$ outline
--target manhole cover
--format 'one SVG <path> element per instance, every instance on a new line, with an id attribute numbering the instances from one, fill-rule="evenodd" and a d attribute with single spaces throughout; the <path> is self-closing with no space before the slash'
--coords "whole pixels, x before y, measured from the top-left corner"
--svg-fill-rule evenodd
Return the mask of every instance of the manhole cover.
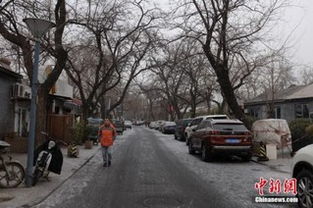
<path id="1" fill-rule="evenodd" d="M 153 197 L 148 197 L 144 199 L 143 204 L 145 207 L 149 207 L 158 208 L 158 207 L 163 208 L 177 207 L 182 204 L 181 203 L 180 201 L 174 198 L 166 196 L 151 196 Z"/>

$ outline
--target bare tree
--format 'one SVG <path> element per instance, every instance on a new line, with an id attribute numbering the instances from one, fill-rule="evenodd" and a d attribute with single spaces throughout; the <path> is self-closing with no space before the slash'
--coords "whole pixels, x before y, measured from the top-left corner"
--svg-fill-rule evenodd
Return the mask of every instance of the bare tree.
<path id="1" fill-rule="evenodd" d="M 182 36 L 194 39 L 201 43 L 203 50 L 217 77 L 217 81 L 221 88 L 221 92 L 232 112 L 237 118 L 246 121 L 243 111 L 236 99 L 235 90 L 242 86 L 245 80 L 257 67 L 254 63 L 261 63 L 263 59 L 262 54 L 262 50 L 258 50 L 258 47 L 264 46 L 262 36 L 264 36 L 267 23 L 270 22 L 277 9 L 281 7 L 284 1 L 274 0 L 266 3 L 258 1 L 252 1 L 240 0 L 236 1 L 226 0 L 199 1 L 193 0 L 184 0 L 176 11 L 176 15 L 181 11 L 179 18 L 185 20 L 178 26 L 183 32 Z M 239 68 L 243 67 L 240 73 L 236 73 L 234 70 Z M 230 77 L 237 77 L 236 80 L 235 84 Z"/>
<path id="2" fill-rule="evenodd" d="M 297 70 L 299 70 L 300 78 L 300 83 L 305 85 L 312 84 L 313 82 L 313 70 L 312 66 L 305 65 L 301 67 Z"/>
<path id="3" fill-rule="evenodd" d="M 83 45 L 75 49 L 70 53 L 69 66 L 67 69 L 68 74 L 77 87 L 83 104 L 83 113 L 85 118 L 91 115 L 96 106 L 100 103 L 104 105 L 106 93 L 115 88 L 120 92 L 116 101 L 110 105 L 109 112 L 121 104 L 132 81 L 136 77 L 143 71 L 149 68 L 148 62 L 144 62 L 147 56 L 153 52 L 154 47 L 154 43 L 157 39 L 155 22 L 158 18 L 154 10 L 148 10 L 144 8 L 142 2 L 124 0 L 118 1 L 107 1 L 97 0 L 99 1 L 89 2 L 87 10 L 83 14 L 75 13 L 75 18 L 70 20 L 69 22 L 82 28 L 85 33 L 81 41 Z M 79 50 L 86 51 L 83 55 Z"/>

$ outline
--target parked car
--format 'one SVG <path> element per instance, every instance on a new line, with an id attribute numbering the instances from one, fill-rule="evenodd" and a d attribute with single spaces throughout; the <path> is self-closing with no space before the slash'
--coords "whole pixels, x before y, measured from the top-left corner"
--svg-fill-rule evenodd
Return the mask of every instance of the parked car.
<path id="1" fill-rule="evenodd" d="M 175 132 L 176 127 L 176 123 L 175 122 L 167 121 L 166 123 L 165 121 L 161 128 L 161 132 L 165 134 L 174 134 Z"/>
<path id="2" fill-rule="evenodd" d="M 156 123 L 156 128 L 154 129 L 161 131 L 162 125 L 167 121 L 162 120 L 158 120 Z"/>
<path id="3" fill-rule="evenodd" d="M 215 155 L 219 153 L 230 155 L 236 155 L 241 156 L 243 160 L 248 161 L 251 159 L 252 153 L 252 136 L 250 132 L 241 121 L 237 120 L 224 119 L 222 120 L 204 120 L 194 129 L 189 142 L 188 148 L 190 154 L 194 154 L 196 151 L 200 151 L 202 160 L 207 161 L 212 161 Z"/>
<path id="4" fill-rule="evenodd" d="M 158 128 L 157 127 L 157 125 L 156 121 L 152 121 L 151 123 L 150 121 L 149 128 L 154 129 Z"/>
<path id="5" fill-rule="evenodd" d="M 297 190 L 298 204 L 300 208 L 302 208 L 313 207 L 313 153 L 313 144 L 306 146 L 297 151 L 294 157 L 293 156 L 292 167 L 292 177 L 297 179 Z"/>
<path id="6" fill-rule="evenodd" d="M 129 129 L 127 128 L 132 129 L 132 122 L 128 120 L 127 119 L 124 123 L 125 129 Z"/>
<path id="7" fill-rule="evenodd" d="M 139 126 L 141 126 L 145 124 L 145 121 L 141 120 L 138 120 L 134 122 L 134 125 Z"/>
<path id="8" fill-rule="evenodd" d="M 118 134 L 123 134 L 124 128 L 124 123 L 122 121 L 118 120 L 114 120 L 113 123 L 114 127 L 115 125 L 116 131 Z"/>
<path id="9" fill-rule="evenodd" d="M 94 144 L 97 144 L 98 142 L 98 134 L 99 128 L 103 122 L 103 119 L 99 118 L 95 118 L 91 117 L 87 119 L 87 123 L 88 133 L 87 137 L 88 139 L 93 141 Z"/>
<path id="10" fill-rule="evenodd" d="M 201 121 L 208 119 L 229 119 L 227 115 L 208 115 L 204 116 L 199 116 L 193 119 L 185 129 L 185 137 L 186 145 L 190 144 L 189 143 L 189 140 L 193 129 L 194 129 L 199 125 Z"/>
<path id="11" fill-rule="evenodd" d="M 174 138 L 180 140 L 180 141 L 184 141 L 186 140 L 185 131 L 185 130 L 188 125 L 193 119 L 189 118 L 185 119 L 178 120 L 176 123 L 176 126 Z"/>

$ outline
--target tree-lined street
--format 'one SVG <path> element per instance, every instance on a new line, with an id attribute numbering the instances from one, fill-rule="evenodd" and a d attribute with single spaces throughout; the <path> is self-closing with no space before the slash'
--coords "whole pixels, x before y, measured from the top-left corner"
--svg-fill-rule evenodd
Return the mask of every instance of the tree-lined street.
<path id="1" fill-rule="evenodd" d="M 25 163 L 17 165 L 20 171 L 7 171 L 6 166 L 2 166 L 3 187 L 8 187 L 10 181 L 17 181 L 16 186 L 28 188 L 24 196 L 17 199 L 19 205 L 44 207 L 113 207 L 161 207 L 266 207 L 295 206 L 291 203 L 255 203 L 256 197 L 272 199 L 302 199 L 302 206 L 313 208 L 313 152 L 302 148 L 313 143 L 313 69 L 311 61 L 306 63 L 293 57 L 301 51 L 298 28 L 302 23 L 289 24 L 290 17 L 294 17 L 292 11 L 310 13 L 308 5 L 305 1 L 275 0 L 262 1 L 254 0 L 74 0 L 0 0 L 0 139 L 5 150 L 10 146 L 20 161 L 27 161 L 26 175 L 22 167 Z M 48 195 L 26 199 L 30 192 L 38 193 L 46 185 Z M 47 186 L 41 179 L 49 179 L 49 172 L 62 176 Z M 112 144 L 114 152 L 111 168 L 110 154 Z M 15 189 L 12 193 L 23 193 Z M 114 143 L 116 133 L 120 133 Z M 94 156 L 95 148 L 100 148 Z"/>
<path id="2" fill-rule="evenodd" d="M 112 167 L 103 168 L 100 152 L 84 167 L 68 181 L 37 207 L 58 207 L 62 208 L 79 207 L 168 207 L 247 207 L 285 207 L 289 205 L 256 204 L 252 199 L 258 194 L 253 185 L 262 177 L 288 178 L 289 174 L 272 170 L 266 166 L 251 162 L 242 162 L 238 160 L 223 159 L 212 163 L 202 162 L 199 156 L 192 156 L 187 153 L 187 148 L 184 143 L 174 140 L 172 135 L 163 135 L 158 132 L 142 127 L 137 127 L 118 137 L 114 150 Z"/>

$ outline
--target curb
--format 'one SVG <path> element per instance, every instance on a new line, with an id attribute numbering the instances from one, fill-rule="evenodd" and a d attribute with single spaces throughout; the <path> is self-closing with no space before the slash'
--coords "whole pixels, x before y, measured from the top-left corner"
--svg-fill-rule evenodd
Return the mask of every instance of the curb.
<path id="1" fill-rule="evenodd" d="M 94 154 L 93 154 L 88 158 L 87 159 L 82 165 L 71 174 L 63 181 L 53 189 L 45 196 L 40 199 L 36 200 L 32 202 L 30 202 L 19 207 L 22 208 L 29 208 L 37 205 L 41 203 L 45 200 L 51 195 L 58 189 L 74 175 L 86 165 L 99 151 L 99 150 L 100 149 L 96 150 Z"/>
<path id="2" fill-rule="evenodd" d="M 0 202 L 8 201 L 14 198 L 14 196 L 10 194 L 6 193 L 0 193 Z"/>
<path id="3" fill-rule="evenodd" d="M 290 174 L 290 172 L 285 170 L 280 169 L 270 165 L 263 163 L 265 162 L 254 160 L 256 159 L 251 159 L 250 161 L 258 164 L 261 165 L 268 167 L 268 168 L 277 172 Z"/>

